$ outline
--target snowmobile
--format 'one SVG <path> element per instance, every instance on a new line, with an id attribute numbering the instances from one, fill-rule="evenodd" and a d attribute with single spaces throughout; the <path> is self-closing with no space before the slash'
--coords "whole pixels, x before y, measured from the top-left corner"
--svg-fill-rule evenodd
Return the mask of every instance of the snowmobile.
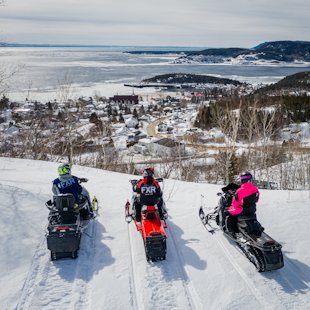
<path id="1" fill-rule="evenodd" d="M 224 233 L 226 237 L 235 242 L 238 247 L 256 268 L 258 272 L 270 271 L 282 268 L 284 266 L 282 250 L 281 252 L 282 245 L 280 244 L 263 231 L 264 229 L 257 220 L 255 215 L 239 217 L 236 221 L 230 216 L 228 214 L 228 208 L 231 204 L 233 195 L 239 186 L 230 184 L 231 186 L 224 187 L 221 192 L 216 194 L 221 197 L 220 198 L 219 202 L 212 212 L 205 213 L 201 205 L 199 211 L 199 216 L 203 224 L 208 231 L 213 234 L 218 229 L 211 224 L 211 221 L 215 222 Z"/>
<path id="2" fill-rule="evenodd" d="M 90 221 L 94 219 L 98 214 L 98 202 L 96 197 L 94 197 L 91 205 L 93 212 L 93 216 L 85 216 L 85 205 L 90 203 L 86 197 L 81 197 L 81 200 L 77 204 L 75 197 L 71 194 L 61 194 L 53 196 L 53 200 L 47 201 L 45 205 L 49 209 L 48 224 L 46 233 L 47 247 L 51 253 L 51 260 L 56 260 L 62 258 L 70 257 L 74 259 L 78 258 L 78 251 L 80 247 L 81 235 L 88 225 Z M 87 179 L 81 178 L 80 177 L 79 182 L 87 182 Z"/>
<path id="3" fill-rule="evenodd" d="M 165 213 L 163 219 L 160 218 L 158 209 L 157 205 L 143 205 L 141 209 L 141 222 L 137 222 L 136 218 L 135 213 L 131 206 L 134 206 L 135 201 L 136 197 L 135 192 L 132 197 L 132 204 L 127 200 L 125 207 L 125 219 L 128 224 L 133 220 L 135 224 L 136 228 L 141 234 L 143 239 L 147 261 L 151 261 L 166 260 L 166 242 L 167 236 L 165 232 L 165 228 L 167 228 L 166 220 L 167 218 L 167 213 Z M 130 180 L 133 188 L 141 180 Z M 161 178 L 157 178 L 156 181 L 161 182 L 164 180 Z"/>

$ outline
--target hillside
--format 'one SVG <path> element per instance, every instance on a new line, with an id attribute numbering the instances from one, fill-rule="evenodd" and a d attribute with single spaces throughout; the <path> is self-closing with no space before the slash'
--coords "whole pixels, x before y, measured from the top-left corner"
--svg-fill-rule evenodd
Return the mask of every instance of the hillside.
<path id="1" fill-rule="evenodd" d="M 0 274 L 1 284 L 0 301 L 2 309 L 162 309 L 287 309 L 303 310 L 307 308 L 310 296 L 310 260 L 308 230 L 310 215 L 308 208 L 309 193 L 305 191 L 262 191 L 257 213 L 267 232 L 283 245 L 285 267 L 278 271 L 260 274 L 219 231 L 214 235 L 208 234 L 201 224 L 197 213 L 202 193 L 205 197 L 206 206 L 211 207 L 218 203 L 216 193 L 221 189 L 216 185 L 190 183 L 168 180 L 164 182 L 164 191 L 169 213 L 168 226 L 167 261 L 147 264 L 141 238 L 133 224 L 128 225 L 124 220 L 124 204 L 131 195 L 129 180 L 132 176 L 83 167 L 73 167 L 74 175 L 88 177 L 87 189 L 98 197 L 101 207 L 101 215 L 83 236 L 79 259 L 50 262 L 44 234 L 48 212 L 43 204 L 51 195 L 51 180 L 56 177 L 57 163 L 6 158 L 0 158 L 1 173 L 0 178 L 0 201 L 2 236 L 0 240 Z"/>
<path id="2" fill-rule="evenodd" d="M 141 82 L 146 83 L 152 83 L 175 84 L 216 84 L 229 85 L 233 85 L 237 86 L 243 84 L 240 82 L 235 80 L 224 78 L 220 78 L 212 76 L 204 75 L 189 74 L 177 73 L 173 73 L 171 74 L 167 74 L 155 76 L 151 78 L 147 79 L 145 79 Z"/>
<path id="3" fill-rule="evenodd" d="M 304 71 L 306 72 L 302 72 L 287 76 L 276 83 L 264 87 L 260 89 L 259 88 L 259 92 L 280 91 L 288 91 L 290 90 L 295 92 L 298 91 L 310 91 L 310 71 Z"/>
<path id="4" fill-rule="evenodd" d="M 238 48 L 223 48 L 207 49 L 200 51 L 188 52 L 186 55 L 179 58 L 174 62 L 178 63 L 193 63 L 191 62 L 210 63 L 255 64 L 265 63 L 266 65 L 266 62 L 275 64 L 280 62 L 297 63 L 306 63 L 310 62 L 310 42 L 304 41 L 276 41 L 272 42 L 268 42 L 262 43 L 255 47 L 250 49 Z"/>

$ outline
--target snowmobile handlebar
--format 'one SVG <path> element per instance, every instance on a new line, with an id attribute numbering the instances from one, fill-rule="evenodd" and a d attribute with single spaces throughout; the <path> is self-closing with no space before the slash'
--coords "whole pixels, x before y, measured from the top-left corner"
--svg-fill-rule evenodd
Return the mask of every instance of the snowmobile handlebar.
<path id="1" fill-rule="evenodd" d="M 78 178 L 79 183 L 83 183 L 86 182 L 84 183 L 88 182 L 88 179 L 86 178 Z"/>
<path id="2" fill-rule="evenodd" d="M 129 181 L 132 185 L 133 187 L 139 183 L 142 179 L 131 179 L 133 180 L 129 180 Z M 163 178 L 155 178 L 155 181 L 159 182 L 163 182 Z"/>

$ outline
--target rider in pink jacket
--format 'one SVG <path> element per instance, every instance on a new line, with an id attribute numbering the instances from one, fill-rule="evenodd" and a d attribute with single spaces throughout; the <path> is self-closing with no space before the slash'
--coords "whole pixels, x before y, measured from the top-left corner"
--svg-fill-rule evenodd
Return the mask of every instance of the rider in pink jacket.
<path id="1" fill-rule="evenodd" d="M 252 177 L 251 173 L 246 172 L 240 175 L 240 180 L 242 184 L 238 190 L 233 198 L 232 203 L 228 210 L 229 214 L 234 215 L 251 215 L 255 214 L 256 210 L 256 204 L 259 198 L 259 192 L 257 187 L 251 183 Z"/>

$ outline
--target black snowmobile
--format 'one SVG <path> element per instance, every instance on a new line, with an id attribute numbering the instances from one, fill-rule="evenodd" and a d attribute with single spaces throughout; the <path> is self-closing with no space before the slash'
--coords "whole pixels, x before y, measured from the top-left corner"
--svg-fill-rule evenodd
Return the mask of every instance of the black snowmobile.
<path id="1" fill-rule="evenodd" d="M 86 197 L 82 197 L 77 205 L 75 197 L 71 194 L 60 194 L 53 197 L 53 200 L 46 201 L 46 206 L 50 211 L 48 218 L 48 223 L 46 235 L 48 248 L 51 252 L 51 260 L 55 260 L 66 257 L 77 258 L 80 245 L 81 238 L 83 231 L 87 226 L 91 220 L 95 218 L 98 214 L 98 202 L 95 196 L 92 203 L 93 216 L 90 216 L 86 213 L 85 204 L 91 204 Z M 86 182 L 88 179 L 79 179 L 79 182 Z"/>
<path id="2" fill-rule="evenodd" d="M 201 206 L 199 210 L 199 216 L 203 224 L 208 231 L 213 234 L 217 229 L 209 222 L 211 221 L 215 222 L 224 233 L 224 235 L 235 242 L 236 244 L 245 255 L 254 265 L 259 272 L 271 271 L 284 267 L 283 256 L 281 249 L 283 247 L 276 241 L 264 232 L 264 229 L 257 220 L 256 215 L 243 216 L 233 217 L 228 215 L 228 207 L 231 205 L 233 196 L 235 192 L 239 187 L 237 184 L 232 183 L 227 186 L 222 188 L 222 192 L 217 194 L 220 198 L 219 202 L 212 212 L 206 214 Z"/>

